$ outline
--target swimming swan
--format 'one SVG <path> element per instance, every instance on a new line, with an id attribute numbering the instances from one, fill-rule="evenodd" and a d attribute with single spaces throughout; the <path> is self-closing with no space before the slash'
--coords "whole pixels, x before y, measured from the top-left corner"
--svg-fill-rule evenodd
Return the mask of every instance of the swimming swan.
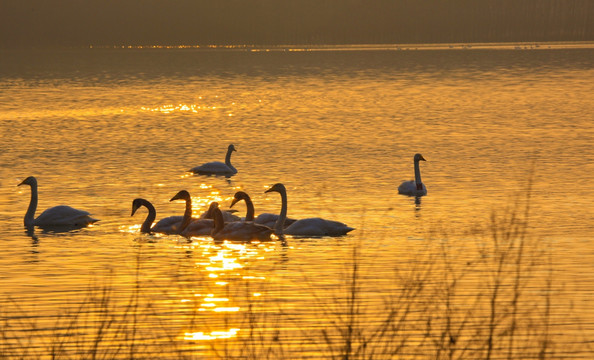
<path id="1" fill-rule="evenodd" d="M 414 155 L 414 162 L 415 180 L 406 181 L 401 184 L 398 188 L 399 195 L 400 194 L 411 196 L 423 196 L 427 194 L 427 190 L 424 184 L 422 183 L 421 178 L 419 163 L 419 161 L 426 161 L 421 154 L 418 153 Z"/>
<path id="2" fill-rule="evenodd" d="M 99 220 L 91 217 L 89 212 L 73 208 L 65 205 L 61 205 L 49 208 L 44 211 L 36 218 L 34 218 L 38 203 L 38 184 L 35 177 L 29 176 L 16 186 L 27 185 L 31 186 L 31 199 L 26 213 L 24 219 L 24 225 L 27 227 L 37 226 L 42 227 L 84 227 Z"/>
<path id="3" fill-rule="evenodd" d="M 166 233 L 164 234 L 177 233 L 171 228 L 175 224 L 181 224 L 183 220 L 183 216 L 172 216 L 161 219 L 155 226 L 151 227 L 156 217 L 156 211 L 153 205 L 148 200 L 140 198 L 133 199 L 132 207 L 132 211 L 131 216 L 133 216 L 139 208 L 143 206 L 147 208 L 148 212 L 147 216 L 141 227 L 140 232 L 143 233 Z"/>
<path id="4" fill-rule="evenodd" d="M 233 144 L 229 145 L 226 155 L 225 163 L 219 162 L 217 161 L 213 162 L 209 162 L 193 168 L 188 171 L 202 175 L 210 175 L 231 176 L 237 173 L 237 169 L 232 166 L 230 161 L 232 152 L 236 150 Z"/>
<path id="5" fill-rule="evenodd" d="M 269 240 L 273 232 L 271 228 L 248 221 L 239 221 L 226 223 L 224 222 L 222 213 L 217 205 L 214 209 L 214 220 L 215 226 L 210 235 L 216 240 L 234 240 L 239 241 L 262 240 Z"/>
<path id="6" fill-rule="evenodd" d="M 189 193 L 185 190 L 180 190 L 175 196 L 170 199 L 170 201 L 179 200 L 185 200 L 186 204 L 185 211 L 183 216 L 172 216 L 161 219 L 159 222 L 152 227 L 151 231 L 156 233 L 173 234 L 180 234 L 188 225 L 192 220 L 191 216 L 192 212 L 191 198 Z M 149 217 L 150 215 L 150 207 L 149 209 Z"/>
<path id="7" fill-rule="evenodd" d="M 239 191 L 235 193 L 230 207 L 232 207 L 238 202 L 243 200 L 246 204 L 246 212 L 245 221 L 253 221 L 254 223 L 266 226 L 272 229 L 280 216 L 277 214 L 265 213 L 259 214 L 255 219 L 254 217 L 255 211 L 253 203 L 249 195 L 243 191 Z M 286 227 L 290 225 L 296 221 L 296 219 L 286 218 L 284 225 Z"/>
<path id="8" fill-rule="evenodd" d="M 148 213 L 146 218 L 141 226 L 140 233 L 151 233 L 151 227 L 156 217 L 156 211 L 153 205 L 148 200 L 140 198 L 133 199 L 132 207 L 132 211 L 130 216 L 133 216 L 138 209 L 143 206 L 147 207 Z"/>
<path id="9" fill-rule="evenodd" d="M 279 217 L 274 227 L 275 234 L 278 236 L 285 234 L 297 236 L 339 236 L 344 235 L 355 229 L 337 221 L 328 220 L 320 218 L 311 218 L 301 219 L 296 221 L 288 227 L 284 228 L 284 224 L 287 214 L 287 195 L 285 186 L 279 182 L 264 192 L 266 193 L 277 192 L 281 195 L 282 205 Z"/>

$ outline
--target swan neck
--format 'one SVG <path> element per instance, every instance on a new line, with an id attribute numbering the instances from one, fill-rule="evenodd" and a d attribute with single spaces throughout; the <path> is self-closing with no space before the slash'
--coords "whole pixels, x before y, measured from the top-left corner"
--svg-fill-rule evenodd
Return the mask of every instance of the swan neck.
<path id="1" fill-rule="evenodd" d="M 419 162 L 418 160 L 414 162 L 415 181 L 416 184 L 422 184 L 420 169 Z"/>
<path id="2" fill-rule="evenodd" d="M 191 198 L 187 198 L 186 201 L 185 211 L 183 216 L 182 223 L 179 230 L 180 232 L 184 230 L 190 223 L 192 219 L 191 217 L 192 215 L 192 205 Z"/>
<path id="3" fill-rule="evenodd" d="M 31 190 L 31 196 L 29 206 L 24 218 L 24 225 L 28 227 L 29 226 L 33 226 L 34 224 L 34 217 L 38 203 L 38 191 L 37 184 L 32 184 L 31 186 L 30 184 Z"/>
<path id="4" fill-rule="evenodd" d="M 252 200 L 248 197 L 247 197 L 243 200 L 245 200 L 247 210 L 246 214 L 245 221 L 253 221 L 254 219 L 255 210 L 254 207 Z"/>
<path id="5" fill-rule="evenodd" d="M 156 218 L 156 211 L 154 207 L 151 203 L 147 201 L 143 201 L 142 204 L 143 205 L 148 209 L 148 214 L 146 218 L 141 227 L 141 233 L 150 233 L 151 229 L 151 227 Z"/>
<path id="6" fill-rule="evenodd" d="M 218 208 L 213 211 L 213 217 L 214 227 L 211 233 L 213 236 L 217 234 L 223 230 L 224 226 L 224 221 L 223 216 L 221 211 Z"/>
<path id="7" fill-rule="evenodd" d="M 231 159 L 232 149 L 228 149 L 227 153 L 226 154 L 225 160 L 225 164 L 230 167 L 233 168 L 231 164 Z"/>
<path id="8" fill-rule="evenodd" d="M 279 191 L 281 198 L 282 202 L 281 209 L 279 216 L 275 224 L 274 230 L 276 235 L 281 236 L 279 235 L 283 235 L 284 228 L 284 224 L 287 216 L 287 195 L 286 190 L 283 189 L 282 191 Z"/>

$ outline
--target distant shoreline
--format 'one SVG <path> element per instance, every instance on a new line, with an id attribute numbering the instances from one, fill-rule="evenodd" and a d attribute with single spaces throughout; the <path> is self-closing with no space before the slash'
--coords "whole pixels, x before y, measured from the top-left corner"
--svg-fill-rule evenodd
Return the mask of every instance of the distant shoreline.
<path id="1" fill-rule="evenodd" d="M 134 50 L 189 50 L 212 51 L 234 51 L 257 52 L 309 52 L 332 51 L 413 51 L 418 50 L 422 51 L 435 50 L 543 50 L 566 49 L 594 49 L 594 41 L 554 41 L 550 42 L 505 42 L 483 43 L 450 43 L 372 44 L 349 44 L 305 45 L 301 44 L 287 45 L 249 45 L 245 44 L 221 45 L 100 45 L 74 46 L 23 46 L 16 48 L 0 48 L 0 51 L 17 50 L 72 50 L 95 49 Z"/>

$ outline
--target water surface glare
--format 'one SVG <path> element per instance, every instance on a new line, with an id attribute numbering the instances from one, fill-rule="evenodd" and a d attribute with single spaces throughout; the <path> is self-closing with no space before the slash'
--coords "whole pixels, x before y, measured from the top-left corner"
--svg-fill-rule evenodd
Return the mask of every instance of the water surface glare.
<path id="1" fill-rule="evenodd" d="M 415 50 L 363 48 L 314 51 L 245 51 L 217 49 L 104 49 L 0 52 L 0 224 L 5 230 L 0 246 L 1 355 L 10 358 L 61 358 L 97 354 L 110 358 L 150 357 L 157 353 L 170 358 L 332 358 L 349 351 L 360 358 L 433 358 L 446 355 L 462 358 L 591 358 L 594 316 L 590 301 L 594 293 L 594 246 L 592 241 L 594 186 L 594 49 L 590 47 L 488 48 Z M 183 214 L 183 202 L 168 200 L 182 188 L 191 192 L 195 217 L 217 200 L 225 210 L 238 189 L 250 194 L 258 212 L 280 212 L 280 195 L 263 191 L 278 181 L 287 186 L 290 218 L 319 216 L 347 223 L 357 230 L 338 238 L 297 238 L 261 243 L 214 242 L 208 237 L 185 238 L 174 235 L 139 235 L 139 228 L 147 213 L 145 208 L 130 216 L 132 200 L 139 197 L 153 202 L 158 218 Z M 89 211 L 101 221 L 91 227 L 69 232 L 26 231 L 22 225 L 31 190 L 17 184 L 32 174 L 39 181 L 39 213 L 50 206 L 65 204 Z M 231 160 L 239 172 L 231 178 L 190 175 L 186 170 L 208 161 L 223 161 L 228 144 L 238 148 Z M 429 194 L 417 200 L 397 194 L 398 184 L 413 177 L 413 154 L 422 153 L 421 173 Z M 243 214 L 246 207 L 241 203 L 233 207 Z M 524 216 L 527 197 L 530 217 Z"/>

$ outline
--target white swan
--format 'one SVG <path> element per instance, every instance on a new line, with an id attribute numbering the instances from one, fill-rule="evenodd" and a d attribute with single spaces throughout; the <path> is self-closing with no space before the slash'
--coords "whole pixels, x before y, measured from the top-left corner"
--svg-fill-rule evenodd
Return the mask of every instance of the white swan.
<path id="1" fill-rule="evenodd" d="M 140 198 L 133 199 L 131 216 L 133 216 L 138 209 L 143 206 L 147 207 L 148 213 L 146 218 L 141 226 L 140 233 L 151 233 L 151 227 L 156 217 L 156 211 L 154 207 L 148 200 Z"/>
<path id="2" fill-rule="evenodd" d="M 231 176 L 237 173 L 237 169 L 233 167 L 230 160 L 232 152 L 236 150 L 233 144 L 229 145 L 226 155 L 225 163 L 219 162 L 217 161 L 213 162 L 209 162 L 193 168 L 188 171 L 202 175 L 212 175 L 227 176 Z"/>
<path id="3" fill-rule="evenodd" d="M 38 185 L 35 177 L 29 176 L 16 186 L 27 185 L 31 186 L 31 199 L 26 213 L 24 219 L 24 225 L 27 227 L 39 226 L 40 227 L 84 227 L 99 220 L 91 217 L 89 212 L 73 208 L 65 205 L 61 205 L 49 208 L 44 211 L 35 219 L 35 214 L 38 203 Z"/>
<path id="4" fill-rule="evenodd" d="M 216 240 L 248 241 L 253 240 L 269 240 L 273 232 L 271 228 L 248 221 L 239 221 L 226 223 L 224 222 L 222 213 L 217 205 L 214 209 L 214 220 L 215 226 L 210 235 Z"/>
<path id="5" fill-rule="evenodd" d="M 415 180 L 406 181 L 401 184 L 398 188 L 399 195 L 400 194 L 412 196 L 423 196 L 427 194 L 426 186 L 422 183 L 419 164 L 419 161 L 426 161 L 421 154 L 418 153 L 414 155 L 414 164 Z"/>
<path id="6" fill-rule="evenodd" d="M 274 192 L 280 193 L 282 202 L 281 212 L 277 221 L 274 227 L 275 234 L 279 236 L 285 234 L 297 236 L 342 236 L 355 229 L 341 222 L 323 219 L 321 218 L 311 218 L 301 219 L 296 221 L 288 227 L 284 228 L 284 224 L 287 214 L 287 195 L 285 186 L 278 182 L 269 189 L 265 191 L 265 193 Z"/>
<path id="7" fill-rule="evenodd" d="M 246 204 L 246 212 L 245 221 L 253 221 L 254 223 L 266 226 L 270 228 L 273 228 L 279 218 L 279 214 L 264 213 L 260 214 L 254 219 L 255 209 L 253 203 L 249 195 L 243 191 L 239 191 L 235 193 L 230 207 L 232 207 L 238 202 L 243 200 Z M 296 219 L 286 218 L 284 224 L 285 228 L 296 221 Z"/>
<path id="8" fill-rule="evenodd" d="M 138 209 L 143 206 L 147 208 L 148 213 L 146 218 L 141 226 L 140 233 L 163 233 L 168 234 L 177 233 L 175 229 L 179 228 L 185 218 L 182 216 L 172 216 L 161 219 L 153 226 L 156 216 L 156 211 L 153 205 L 147 199 L 138 198 L 133 200 L 131 217 L 133 216 Z"/>

